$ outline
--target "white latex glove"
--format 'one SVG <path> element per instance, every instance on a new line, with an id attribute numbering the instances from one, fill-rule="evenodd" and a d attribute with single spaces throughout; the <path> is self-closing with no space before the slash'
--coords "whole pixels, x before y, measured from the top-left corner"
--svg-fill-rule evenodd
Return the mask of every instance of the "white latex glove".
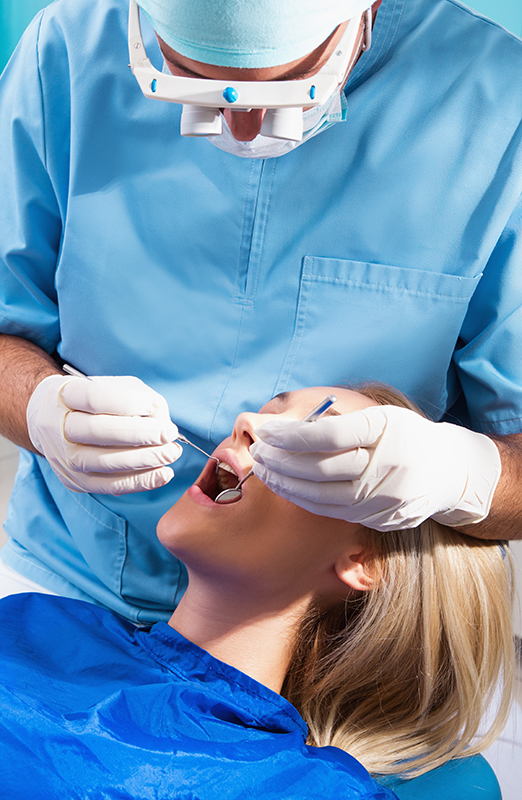
<path id="1" fill-rule="evenodd" d="M 277 418 L 254 431 L 260 440 L 251 446 L 250 451 L 255 459 L 254 474 L 277 494 L 313 513 L 359 523 L 380 531 L 415 527 L 429 516 L 450 527 L 479 522 L 487 516 L 501 471 L 499 450 L 490 438 L 453 424 L 432 422 L 405 408 L 390 406 L 376 406 L 344 415 L 321 418 L 312 423 Z"/>
<path id="2" fill-rule="evenodd" d="M 181 446 L 173 441 L 178 436 L 178 429 L 171 420 L 166 400 L 136 377 L 94 377 L 90 379 L 67 376 L 55 375 L 46 378 L 36 387 L 29 401 L 26 417 L 30 439 L 36 449 L 46 457 L 54 471 L 65 486 L 74 491 L 118 495 L 157 488 L 167 483 L 173 476 L 173 470 L 167 466 L 179 458 L 182 452 Z"/>

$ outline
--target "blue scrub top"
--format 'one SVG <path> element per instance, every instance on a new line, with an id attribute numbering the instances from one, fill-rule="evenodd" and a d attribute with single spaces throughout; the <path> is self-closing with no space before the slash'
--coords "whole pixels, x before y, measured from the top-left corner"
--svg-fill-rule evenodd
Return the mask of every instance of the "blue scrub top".
<path id="1" fill-rule="evenodd" d="M 357 760 L 335 747 L 314 748 L 305 744 L 308 728 L 294 707 L 279 695 L 191 643 L 162 621 L 148 630 L 140 630 L 109 611 L 81 601 L 36 594 L 15 595 L 0 601 L 0 629 L 2 633 L 0 657 L 0 795 L 11 800 L 84 800 L 89 797 L 111 800 L 209 800 L 259 798 L 265 800 L 335 798 L 342 800 L 394 800 L 394 793 L 375 782 Z M 482 757 L 454 761 L 415 780 L 388 779 L 400 799 L 501 800 L 493 772 Z"/>
<path id="2" fill-rule="evenodd" d="M 58 0 L 34 20 L 3 76 L 0 95 L 0 128 L 2 205 L 0 224 L 0 330 L 30 339 L 90 375 L 136 374 L 168 399 L 173 421 L 206 450 L 228 435 L 238 412 L 257 409 L 276 392 L 312 385 L 377 379 L 402 389 L 434 418 L 462 419 L 479 431 L 506 434 L 522 431 L 522 202 L 522 42 L 455 0 L 385 0 L 377 12 L 372 49 L 361 57 L 347 85 L 348 118 L 279 159 L 247 160 L 220 151 L 207 141 L 179 136 L 180 106 L 145 99 L 127 65 L 127 0 Z M 185 570 L 155 540 L 156 521 L 195 478 L 204 462 L 200 454 L 186 447 L 172 482 L 161 490 L 118 498 L 70 493 L 42 459 L 24 452 L 8 516 L 9 543 L 2 555 L 10 565 L 51 590 L 106 605 L 132 620 L 165 620 L 185 587 Z M 146 47 L 157 67 L 162 64 L 154 33 L 143 21 Z"/>

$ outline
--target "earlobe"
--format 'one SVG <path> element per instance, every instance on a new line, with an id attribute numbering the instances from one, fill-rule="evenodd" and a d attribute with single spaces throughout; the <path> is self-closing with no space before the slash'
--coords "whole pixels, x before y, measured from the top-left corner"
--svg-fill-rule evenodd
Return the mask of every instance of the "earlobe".
<path id="1" fill-rule="evenodd" d="M 369 555 L 365 550 L 355 553 L 343 553 L 335 562 L 334 568 L 338 578 L 344 583 L 351 588 L 358 591 L 367 591 L 371 589 L 374 583 L 373 576 L 369 568 Z"/>

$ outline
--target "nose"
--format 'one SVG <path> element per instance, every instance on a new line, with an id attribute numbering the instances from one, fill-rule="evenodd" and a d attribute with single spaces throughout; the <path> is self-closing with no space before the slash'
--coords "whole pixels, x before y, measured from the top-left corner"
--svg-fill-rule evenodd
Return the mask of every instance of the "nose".
<path id="1" fill-rule="evenodd" d="M 259 426 L 259 415 L 253 413 L 245 412 L 238 415 L 236 419 L 232 433 L 232 441 L 236 447 L 245 447 L 248 449 L 257 439 L 254 433 L 255 428 Z"/>
<path id="2" fill-rule="evenodd" d="M 250 111 L 235 111 L 228 108 L 223 110 L 223 114 L 234 138 L 239 141 L 252 141 L 260 132 L 262 122 L 266 112 L 266 109 L 253 109 Z"/>

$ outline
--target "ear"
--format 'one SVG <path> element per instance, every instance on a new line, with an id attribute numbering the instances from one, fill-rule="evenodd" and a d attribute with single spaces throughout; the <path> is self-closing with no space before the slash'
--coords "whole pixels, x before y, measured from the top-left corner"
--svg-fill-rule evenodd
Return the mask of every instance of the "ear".
<path id="1" fill-rule="evenodd" d="M 338 578 L 344 583 L 351 588 L 358 591 L 368 591 L 373 585 L 374 579 L 369 567 L 369 551 L 360 548 L 357 552 L 347 551 L 343 552 L 337 559 L 335 563 L 334 568 Z"/>

